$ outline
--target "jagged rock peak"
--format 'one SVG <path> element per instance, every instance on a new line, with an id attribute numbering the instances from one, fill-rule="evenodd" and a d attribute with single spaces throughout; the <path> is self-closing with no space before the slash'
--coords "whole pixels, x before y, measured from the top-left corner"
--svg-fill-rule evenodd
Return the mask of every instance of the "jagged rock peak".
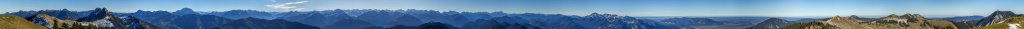
<path id="1" fill-rule="evenodd" d="M 851 21 L 847 19 L 852 19 L 847 17 L 843 17 L 836 15 L 838 16 L 834 16 L 832 17 L 827 19 L 826 21 Z"/>
<path id="2" fill-rule="evenodd" d="M 909 19 L 910 18 L 923 18 L 923 16 L 919 14 L 910 13 L 906 13 L 908 14 L 905 14 L 897 17 L 904 17 Z M 890 15 L 893 16 L 895 15 Z"/>
<path id="3" fill-rule="evenodd" d="M 901 16 L 905 18 L 905 19 L 909 19 L 906 21 L 913 23 L 920 23 L 926 20 L 927 19 L 922 16 L 923 15 L 918 14 L 908 13 L 908 14 Z"/>
<path id="4" fill-rule="evenodd" d="M 109 11 L 108 12 L 106 8 L 96 8 L 96 10 L 91 10 L 94 12 L 91 12 L 91 14 L 83 18 L 77 19 L 76 20 L 76 21 L 80 21 L 89 22 L 97 20 L 109 19 L 114 18 L 112 19 L 117 19 L 111 15 Z"/>
<path id="5" fill-rule="evenodd" d="M 93 10 L 102 10 L 104 8 L 96 8 Z"/>
<path id="6" fill-rule="evenodd" d="M 612 14 L 601 14 L 597 13 L 593 13 L 587 16 L 588 17 L 623 17 L 625 16 L 621 16 Z"/>
<path id="7" fill-rule="evenodd" d="M 89 17 L 99 17 L 106 16 L 110 15 L 110 11 L 109 13 L 108 10 L 105 8 L 96 8 L 96 10 L 92 10 L 93 12 L 92 11 Z"/>
<path id="8" fill-rule="evenodd" d="M 895 17 L 901 17 L 896 15 L 896 14 L 891 14 L 887 16 L 884 18 Z"/>
<path id="9" fill-rule="evenodd" d="M 920 14 L 908 13 L 901 16 L 901 17 L 914 18 L 922 17 Z"/>
<path id="10" fill-rule="evenodd" d="M 97 9 L 91 11 L 94 11 L 90 13 L 93 15 L 100 14 L 108 14 L 109 13 L 107 9 L 105 8 L 95 8 Z"/>

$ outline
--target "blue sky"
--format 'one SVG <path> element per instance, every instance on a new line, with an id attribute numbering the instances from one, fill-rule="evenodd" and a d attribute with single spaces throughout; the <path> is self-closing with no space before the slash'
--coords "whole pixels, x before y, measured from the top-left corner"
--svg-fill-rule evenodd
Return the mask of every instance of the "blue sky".
<path id="1" fill-rule="evenodd" d="M 1024 12 L 1024 0 L 0 0 L 0 12 L 12 12 L 22 10 L 26 11 L 31 10 L 58 9 L 66 8 L 78 11 L 82 11 L 98 7 L 107 7 L 115 12 L 133 12 L 137 10 L 152 11 L 171 11 L 178 10 L 185 7 L 193 8 L 197 11 L 222 11 L 244 9 L 251 10 L 274 11 L 280 12 L 289 11 L 306 11 L 336 9 L 411 9 L 428 10 L 451 11 L 480 12 L 494 12 L 499 11 L 513 13 L 533 13 L 556 14 L 583 15 L 591 13 L 605 13 L 634 16 L 766 16 L 789 17 L 823 17 L 839 15 L 844 16 L 852 15 L 871 16 L 881 16 L 893 14 L 916 13 L 934 17 L 962 16 L 981 15 L 987 15 L 992 12 L 998 10 L 1017 11 L 1017 13 Z M 295 3 L 293 4 L 284 4 L 286 3 Z"/>

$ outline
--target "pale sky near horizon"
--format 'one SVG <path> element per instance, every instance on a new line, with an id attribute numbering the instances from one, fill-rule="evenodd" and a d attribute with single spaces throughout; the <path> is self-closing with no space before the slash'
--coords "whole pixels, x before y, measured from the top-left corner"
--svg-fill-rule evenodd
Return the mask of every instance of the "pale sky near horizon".
<path id="1" fill-rule="evenodd" d="M 110 9 L 114 12 L 133 12 L 137 10 L 152 11 L 174 11 L 186 7 L 192 8 L 197 11 L 222 11 L 244 9 L 284 12 L 285 11 L 305 11 L 318 10 L 341 9 L 410 9 L 427 10 L 450 11 L 481 12 L 491 12 L 500 11 L 510 13 L 533 13 L 556 14 L 581 15 L 586 15 L 592 13 L 606 13 L 633 16 L 766 16 L 789 17 L 807 17 L 812 16 L 816 17 L 825 16 L 833 16 L 837 15 L 844 16 L 854 15 L 871 16 L 882 16 L 892 14 L 917 13 L 927 16 L 935 16 L 940 17 L 957 16 L 986 15 L 996 10 L 1015 11 L 1018 13 L 1024 12 L 1024 0 L 0 0 L 0 12 L 8 12 L 51 9 L 61 9 L 65 8 L 79 11 L 83 11 L 99 7 L 106 7 Z"/>

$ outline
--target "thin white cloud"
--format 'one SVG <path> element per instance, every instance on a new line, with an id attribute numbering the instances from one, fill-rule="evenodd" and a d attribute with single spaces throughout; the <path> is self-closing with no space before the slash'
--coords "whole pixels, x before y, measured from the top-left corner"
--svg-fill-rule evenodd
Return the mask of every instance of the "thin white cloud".
<path id="1" fill-rule="evenodd" d="M 267 5 L 264 6 L 269 7 L 274 9 L 285 10 L 302 10 L 306 8 L 300 8 L 296 6 L 292 6 L 290 5 L 305 3 L 310 1 L 299 1 L 297 2 L 292 2 L 282 3 L 278 3 Z"/>

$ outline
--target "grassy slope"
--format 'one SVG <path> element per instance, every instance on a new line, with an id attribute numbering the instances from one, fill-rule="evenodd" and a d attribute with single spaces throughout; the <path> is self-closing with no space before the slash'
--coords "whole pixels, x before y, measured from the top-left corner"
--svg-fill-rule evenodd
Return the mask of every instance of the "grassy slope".
<path id="1" fill-rule="evenodd" d="M 29 21 L 22 18 L 22 17 L 11 15 L 0 15 L 0 29 L 46 29 L 45 27 L 41 26 L 40 26 Z"/>
<path id="2" fill-rule="evenodd" d="M 980 27 L 974 29 L 1004 29 L 1011 28 L 1007 25 L 1012 24 L 1024 24 L 1024 20 L 1020 20 L 1023 19 L 1024 19 L 1024 16 L 1016 16 L 1012 17 L 1012 18 L 1008 20 L 1007 19 L 1005 23 L 996 24 Z M 1018 28 L 1024 28 L 1024 27 L 1015 27 Z"/>

